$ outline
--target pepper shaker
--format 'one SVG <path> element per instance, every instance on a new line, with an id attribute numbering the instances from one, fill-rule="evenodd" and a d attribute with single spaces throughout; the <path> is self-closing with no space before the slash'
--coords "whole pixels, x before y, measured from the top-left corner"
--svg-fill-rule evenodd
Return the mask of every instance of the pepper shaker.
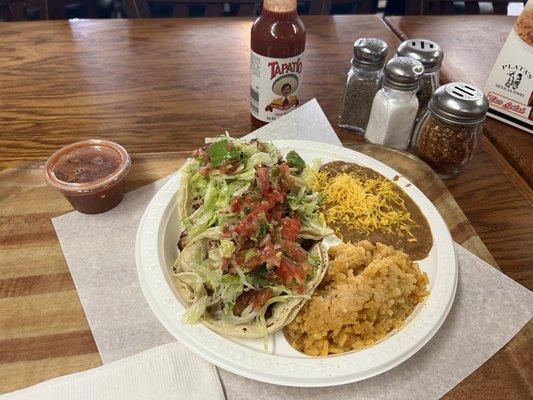
<path id="1" fill-rule="evenodd" d="M 351 61 L 351 67 L 349 71 L 338 123 L 340 127 L 360 132 L 364 132 L 368 123 L 373 99 L 379 89 L 382 75 L 382 68 L 389 49 L 386 42 L 378 39 L 368 38 L 361 38 L 354 43 L 353 54 Z"/>
<path id="2" fill-rule="evenodd" d="M 424 67 L 424 73 L 420 80 L 417 96 L 419 103 L 419 109 L 417 117 L 420 117 L 424 112 L 435 90 L 440 86 L 439 81 L 440 70 L 443 58 L 443 51 L 437 43 L 424 39 L 411 39 L 401 43 L 397 50 L 396 56 L 409 57 L 421 62 Z"/>
<path id="3" fill-rule="evenodd" d="M 489 107 L 487 99 L 481 90 L 472 85 L 458 82 L 448 84 L 437 89 L 430 101 L 426 112 L 418 124 L 413 139 L 415 146 L 415 153 L 424 161 L 433 168 L 436 173 L 443 179 L 451 178 L 457 176 L 461 170 L 471 159 L 480 141 L 483 131 L 482 127 Z"/>
<path id="4" fill-rule="evenodd" d="M 411 58 L 405 57 L 397 57 L 388 61 L 385 66 L 382 87 L 374 97 L 369 122 L 364 137 L 370 142 L 400 149 L 406 149 L 410 141 L 414 123 L 418 109 L 418 101 L 416 95 L 419 85 L 419 81 L 423 73 L 424 69 L 421 63 Z"/>

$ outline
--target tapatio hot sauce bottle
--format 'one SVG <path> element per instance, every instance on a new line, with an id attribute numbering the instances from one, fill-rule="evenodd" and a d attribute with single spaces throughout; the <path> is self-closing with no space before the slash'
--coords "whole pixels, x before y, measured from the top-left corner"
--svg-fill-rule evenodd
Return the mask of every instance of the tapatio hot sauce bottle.
<path id="1" fill-rule="evenodd" d="M 294 109 L 300 104 L 300 98 L 306 34 L 304 25 L 297 13 L 297 0 L 264 0 L 262 12 L 253 24 L 251 31 L 251 66 L 250 108 L 252 123 L 256 126 L 261 126 L 282 116 Z"/>

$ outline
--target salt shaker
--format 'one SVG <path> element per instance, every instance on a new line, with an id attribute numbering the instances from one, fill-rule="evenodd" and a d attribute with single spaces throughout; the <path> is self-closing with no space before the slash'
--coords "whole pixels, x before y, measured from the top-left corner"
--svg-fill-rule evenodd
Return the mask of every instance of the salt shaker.
<path id="1" fill-rule="evenodd" d="M 424 73 L 420 80 L 417 96 L 419 103 L 419 109 L 417 117 L 421 116 L 425 110 L 430 99 L 435 91 L 439 86 L 439 75 L 443 57 L 443 52 L 437 43 L 424 39 L 411 39 L 401 43 L 397 50 L 396 56 L 409 57 L 421 62 L 424 67 Z"/>
<path id="2" fill-rule="evenodd" d="M 419 85 L 419 81 L 423 73 L 424 69 L 421 63 L 411 58 L 405 57 L 397 57 L 388 61 L 385 66 L 382 87 L 375 96 L 372 105 L 371 113 L 365 135 L 366 139 L 370 142 L 400 149 L 406 149 L 409 144 L 414 123 L 418 109 L 418 101 L 416 95 Z"/>
<path id="3" fill-rule="evenodd" d="M 443 179 L 451 178 L 457 176 L 462 168 L 470 161 L 482 137 L 482 127 L 489 107 L 487 99 L 481 90 L 472 85 L 458 82 L 442 86 L 435 92 L 428 105 L 427 111 L 417 125 L 413 139 L 415 146 L 415 153 L 431 167 Z"/>
<path id="4" fill-rule="evenodd" d="M 372 100 L 379 89 L 382 75 L 382 68 L 389 49 L 386 42 L 378 39 L 368 38 L 361 38 L 354 43 L 353 54 L 351 61 L 351 67 L 348 73 L 346 86 L 338 123 L 340 127 L 360 132 L 364 132 L 368 123 L 372 104 Z"/>

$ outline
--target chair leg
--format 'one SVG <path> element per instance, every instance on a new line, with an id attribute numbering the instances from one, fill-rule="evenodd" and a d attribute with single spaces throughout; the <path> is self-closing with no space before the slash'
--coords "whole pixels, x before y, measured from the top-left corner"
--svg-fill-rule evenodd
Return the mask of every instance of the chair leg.
<path id="1" fill-rule="evenodd" d="M 374 4 L 374 1 L 372 0 L 363 0 L 358 3 L 357 13 L 360 14 L 368 14 L 372 13 L 372 9 Z"/>
<path id="2" fill-rule="evenodd" d="M 97 0 L 85 0 L 85 7 L 88 18 L 97 18 L 98 14 L 98 7 Z"/>
<path id="3" fill-rule="evenodd" d="M 423 2 L 422 0 L 406 0 L 405 3 L 405 14 L 408 15 L 419 15 L 423 14 L 423 9 L 426 5 L 427 8 L 427 2 Z M 427 10 L 425 13 L 427 14 Z"/>
<path id="4" fill-rule="evenodd" d="M 319 12 L 323 15 L 329 15 L 331 11 L 332 1 L 330 0 L 323 0 L 322 3 L 321 12 Z"/>
<path id="5" fill-rule="evenodd" d="M 507 15 L 508 2 L 492 2 L 494 14 L 505 15 Z"/>
<path id="6" fill-rule="evenodd" d="M 453 1 L 441 1 L 441 5 L 443 8 L 443 14 L 448 15 L 453 15 L 454 13 Z"/>
<path id="7" fill-rule="evenodd" d="M 124 2 L 125 8 L 129 18 L 148 18 L 152 17 L 148 2 L 147 0 L 125 0 Z"/>
<path id="8" fill-rule="evenodd" d="M 223 11 L 222 9 L 223 5 L 221 4 L 208 4 L 205 9 L 204 17 L 217 17 L 221 16 Z"/>
<path id="9" fill-rule="evenodd" d="M 39 11 L 41 20 L 47 20 L 49 19 L 48 2 L 47 0 L 41 0 L 40 3 Z"/>
<path id="10" fill-rule="evenodd" d="M 65 1 L 63 0 L 47 0 L 48 18 L 53 20 L 58 19 L 64 19 L 66 15 L 65 12 Z"/>
<path id="11" fill-rule="evenodd" d="M 238 10 L 237 15 L 240 16 L 250 16 L 254 15 L 254 4 L 250 3 L 249 4 L 243 3 L 244 4 L 240 4 Z"/>
<path id="12" fill-rule="evenodd" d="M 188 17 L 189 13 L 189 8 L 187 5 L 183 4 L 175 4 L 173 7 L 173 12 L 172 16 L 175 18 L 184 18 Z"/>
<path id="13" fill-rule="evenodd" d="M 318 15 L 322 14 L 323 8 L 323 1 L 321 0 L 311 0 L 310 3 L 309 14 L 312 15 Z M 329 9 L 328 12 L 329 14 Z"/>
<path id="14" fill-rule="evenodd" d="M 479 14 L 480 12 L 479 3 L 477 2 L 467 2 L 469 1 L 465 2 L 465 6 L 467 14 Z"/>
<path id="15" fill-rule="evenodd" d="M 24 2 L 22 0 L 18 1 L 12 1 L 9 8 L 10 8 L 10 15 L 11 13 L 10 20 L 13 21 L 23 21 L 25 18 L 25 7 Z"/>

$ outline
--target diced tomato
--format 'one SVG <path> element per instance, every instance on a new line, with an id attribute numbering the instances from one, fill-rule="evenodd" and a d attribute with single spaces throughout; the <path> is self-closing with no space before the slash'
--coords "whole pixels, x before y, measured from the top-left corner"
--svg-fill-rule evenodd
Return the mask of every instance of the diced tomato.
<path id="1" fill-rule="evenodd" d="M 214 169 L 213 168 L 211 164 L 209 162 L 206 166 L 202 167 L 198 170 L 198 173 L 203 176 L 205 176 L 209 175 L 210 171 Z"/>
<path id="2" fill-rule="evenodd" d="M 242 266 L 244 263 L 244 251 L 241 251 L 235 255 L 235 264 L 238 266 Z"/>
<path id="3" fill-rule="evenodd" d="M 263 263 L 263 259 L 260 254 L 258 254 L 247 261 L 244 266 L 246 270 L 251 271 L 257 268 Z"/>
<path id="4" fill-rule="evenodd" d="M 306 274 L 296 263 L 292 261 L 289 258 L 282 256 L 280 265 L 277 269 L 277 273 L 284 283 L 295 287 L 295 289 L 300 293 L 304 293 L 306 286 Z"/>
<path id="5" fill-rule="evenodd" d="M 234 212 L 238 212 L 241 210 L 241 206 L 240 199 L 238 198 L 236 198 L 231 202 L 230 207 L 231 211 Z"/>
<path id="6" fill-rule="evenodd" d="M 296 186 L 294 176 L 290 175 L 290 171 L 289 167 L 287 163 L 283 163 L 278 166 L 280 173 L 280 177 L 278 185 L 278 190 L 283 193 L 285 193 L 290 190 L 294 189 Z"/>
<path id="7" fill-rule="evenodd" d="M 290 175 L 290 171 L 289 166 L 287 163 L 283 163 L 278 166 L 281 176 L 285 177 L 285 178 L 289 176 Z"/>
<path id="8" fill-rule="evenodd" d="M 296 283 L 295 288 L 294 288 L 297 293 L 304 294 L 307 290 L 307 284 L 305 280 L 301 280 Z"/>
<path id="9" fill-rule="evenodd" d="M 222 263 L 221 268 L 223 271 L 227 269 L 229 266 L 231 262 L 231 258 L 225 258 Z"/>
<path id="10" fill-rule="evenodd" d="M 209 159 L 209 155 L 208 154 L 203 147 L 198 149 L 194 150 L 192 154 L 192 157 L 196 158 L 200 157 L 204 159 L 204 160 L 208 160 Z"/>
<path id="11" fill-rule="evenodd" d="M 299 220 L 292 218 L 285 217 L 281 220 L 282 226 L 281 231 L 283 239 L 294 241 L 296 240 L 301 230 L 301 224 Z"/>
<path id="12" fill-rule="evenodd" d="M 280 264 L 281 258 L 277 256 L 277 253 L 272 243 L 267 243 L 269 244 L 265 245 L 261 251 L 261 255 L 263 259 L 267 264 L 267 266 L 272 267 L 281 265 Z"/>
<path id="13" fill-rule="evenodd" d="M 264 201 L 268 202 L 269 203 L 271 207 L 270 208 L 274 207 L 277 204 L 282 204 L 284 201 L 284 197 L 279 191 L 275 190 L 272 191 L 267 193 L 263 194 Z"/>
<path id="14" fill-rule="evenodd" d="M 239 235 L 243 235 L 247 236 L 256 231 L 258 227 L 257 220 L 260 214 L 266 212 L 271 208 L 268 202 L 263 201 L 263 203 L 255 209 L 244 218 L 238 223 L 235 225 L 234 232 Z"/>
<path id="15" fill-rule="evenodd" d="M 235 226 L 233 230 L 237 235 L 241 235 L 248 231 L 249 226 L 243 223 L 245 221 L 242 221 L 235 225 Z"/>
<path id="16" fill-rule="evenodd" d="M 297 243 L 292 241 L 287 240 L 283 240 L 282 243 L 282 248 L 285 253 L 293 260 L 299 262 L 303 261 L 307 259 L 307 254 L 305 250 Z"/>
<path id="17" fill-rule="evenodd" d="M 243 210 L 248 209 L 246 208 L 252 209 L 255 207 L 254 202 L 251 196 L 249 195 L 247 195 L 241 198 L 240 197 L 240 202 L 241 206 L 240 209 Z"/>
<path id="18" fill-rule="evenodd" d="M 286 183 L 288 190 L 294 190 L 296 187 L 296 182 L 295 177 L 291 175 L 291 176 L 288 177 Z"/>
<path id="19" fill-rule="evenodd" d="M 299 263 L 301 269 L 305 275 L 306 277 L 309 272 L 310 272 L 311 268 L 310 264 L 306 261 Z"/>
<path id="20" fill-rule="evenodd" d="M 262 203 L 247 215 L 246 216 L 241 222 L 252 222 L 262 213 L 264 213 L 268 211 L 271 207 L 270 203 L 266 201 L 263 201 Z"/>
<path id="21" fill-rule="evenodd" d="M 244 220 L 236 224 L 234 229 L 234 233 L 240 236 L 247 237 L 251 235 L 257 228 L 257 224 L 253 224 L 253 221 L 249 223 L 245 220 Z"/>
<path id="22" fill-rule="evenodd" d="M 259 267 L 264 261 L 262 255 L 259 253 L 254 256 L 247 261 L 245 261 L 245 255 L 247 251 L 248 250 L 242 250 L 237 253 L 235 257 L 235 263 L 240 267 L 247 270 L 247 272 L 255 269 Z"/>
<path id="23" fill-rule="evenodd" d="M 239 163 L 226 160 L 223 163 L 219 168 L 220 172 L 224 174 L 231 175 L 235 170 L 238 167 Z"/>
<path id="24" fill-rule="evenodd" d="M 256 180 L 259 187 L 262 193 L 266 193 L 266 192 L 270 191 L 271 186 L 270 183 L 269 168 L 267 167 L 258 167 L 256 170 Z"/>
<path id="25" fill-rule="evenodd" d="M 283 205 L 276 205 L 270 212 L 270 216 L 273 221 L 280 222 L 286 209 L 287 208 Z"/>

